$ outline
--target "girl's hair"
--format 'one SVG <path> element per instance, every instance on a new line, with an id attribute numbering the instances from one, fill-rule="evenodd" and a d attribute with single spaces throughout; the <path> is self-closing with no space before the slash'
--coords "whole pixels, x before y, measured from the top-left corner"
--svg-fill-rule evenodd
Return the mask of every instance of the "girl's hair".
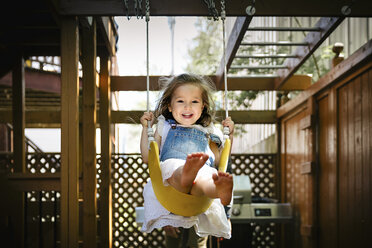
<path id="1" fill-rule="evenodd" d="M 212 95 L 216 90 L 214 83 L 208 78 L 193 74 L 183 74 L 170 78 L 166 80 L 162 79 L 159 80 L 163 92 L 157 104 L 155 112 L 155 117 L 162 115 L 167 119 L 174 119 L 171 113 L 168 108 L 171 102 L 172 97 L 174 92 L 179 86 L 187 84 L 191 84 L 196 86 L 200 88 L 202 92 L 202 99 L 204 107 L 201 115 L 195 124 L 200 124 L 205 127 L 214 121 L 215 115 L 215 105 L 213 100 Z"/>

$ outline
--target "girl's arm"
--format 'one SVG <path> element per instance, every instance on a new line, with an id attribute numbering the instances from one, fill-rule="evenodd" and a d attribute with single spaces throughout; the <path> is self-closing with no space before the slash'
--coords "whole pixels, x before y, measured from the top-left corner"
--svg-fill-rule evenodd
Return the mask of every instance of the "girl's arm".
<path id="1" fill-rule="evenodd" d="M 140 145 L 141 155 L 143 163 L 147 163 L 148 161 L 148 156 L 149 150 L 148 145 L 148 135 L 147 131 L 148 121 L 151 121 L 151 126 L 154 122 L 154 117 L 152 112 L 145 112 L 143 116 L 140 119 L 140 120 L 142 127 L 141 138 Z M 158 145 L 158 147 L 160 147 L 161 141 L 161 137 L 159 134 L 157 129 L 154 134 L 154 138 Z"/>
<path id="2" fill-rule="evenodd" d="M 147 163 L 148 161 L 148 135 L 147 133 L 148 121 L 150 121 L 152 126 L 154 116 L 153 118 L 153 113 L 149 112 L 144 112 L 144 114 L 140 119 L 140 120 L 142 127 L 141 138 L 140 143 L 140 147 L 142 159 L 144 163 Z"/>
<path id="3" fill-rule="evenodd" d="M 210 141 L 209 143 L 210 149 L 211 149 L 215 156 L 215 166 L 218 166 L 223 149 L 218 148 L 217 144 L 213 142 Z M 229 116 L 226 119 L 222 121 L 222 125 L 225 127 L 226 125 L 229 129 L 229 138 L 231 142 L 231 146 L 232 148 L 233 139 L 234 127 L 234 123 Z M 231 154 L 231 147 L 229 153 Z"/>

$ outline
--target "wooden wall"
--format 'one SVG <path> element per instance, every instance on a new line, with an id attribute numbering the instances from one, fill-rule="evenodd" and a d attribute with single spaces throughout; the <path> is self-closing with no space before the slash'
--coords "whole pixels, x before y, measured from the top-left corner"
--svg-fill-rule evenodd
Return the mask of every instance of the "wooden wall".
<path id="1" fill-rule="evenodd" d="M 303 105 L 293 114 L 282 120 L 282 130 L 281 153 L 282 185 L 282 198 L 283 202 L 290 202 L 294 211 L 294 219 L 292 227 L 287 225 L 288 230 L 285 233 L 285 245 L 282 247 L 303 247 L 301 245 L 309 242 L 308 238 L 313 222 L 311 218 L 312 214 L 313 203 L 310 201 L 313 190 L 312 187 L 312 176 L 303 172 L 303 168 L 307 161 L 308 161 L 310 146 L 307 142 L 310 138 L 310 134 L 308 130 L 303 130 L 301 126 L 301 122 L 307 115 L 306 105 Z"/>
<path id="2" fill-rule="evenodd" d="M 312 87 L 312 94 L 302 94 L 307 97 L 291 108 L 282 108 L 286 111 L 280 112 L 281 124 L 281 147 L 282 185 L 282 201 L 292 203 L 294 214 L 293 229 L 287 228 L 284 233 L 283 247 L 328 247 L 372 247 L 372 185 L 372 58 L 364 54 L 363 63 L 353 67 L 349 64 L 350 71 L 338 77 L 329 76 L 329 83 L 320 82 L 323 86 L 315 90 L 316 86 Z"/>

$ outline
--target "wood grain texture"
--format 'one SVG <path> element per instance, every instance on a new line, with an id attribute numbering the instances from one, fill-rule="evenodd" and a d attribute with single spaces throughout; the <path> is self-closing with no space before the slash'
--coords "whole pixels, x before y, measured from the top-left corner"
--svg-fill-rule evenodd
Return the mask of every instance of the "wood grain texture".
<path id="1" fill-rule="evenodd" d="M 97 246 L 97 239 L 92 237 L 97 237 L 97 180 L 96 157 L 96 85 L 96 23 L 94 20 L 91 26 L 82 30 L 82 54 L 83 86 L 82 121 L 82 165 L 84 190 L 83 193 L 83 246 L 86 248 Z"/>
<path id="2" fill-rule="evenodd" d="M 62 20 L 61 37 L 61 100 L 61 248 L 77 248 L 79 239 L 79 187 L 78 179 L 79 151 L 79 106 L 78 102 L 79 86 L 78 68 L 79 46 L 78 24 L 76 17 L 67 17 Z"/>

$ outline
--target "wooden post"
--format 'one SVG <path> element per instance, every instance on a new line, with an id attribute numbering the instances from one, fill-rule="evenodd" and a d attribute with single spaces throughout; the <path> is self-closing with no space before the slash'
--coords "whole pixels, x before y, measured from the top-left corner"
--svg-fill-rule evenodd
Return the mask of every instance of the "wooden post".
<path id="1" fill-rule="evenodd" d="M 310 97 L 307 101 L 307 116 L 302 119 L 300 123 L 300 127 L 305 131 L 305 161 L 300 168 L 301 174 L 304 175 L 304 179 L 308 185 L 307 187 L 308 191 L 306 194 L 306 201 L 309 205 L 308 212 L 306 213 L 306 217 L 303 221 L 300 232 L 303 237 L 304 247 L 316 247 L 317 237 L 316 223 L 317 221 L 316 217 L 317 211 L 317 199 L 316 195 L 317 191 L 317 183 L 318 171 L 316 161 L 316 131 L 317 105 L 315 97 Z"/>
<path id="2" fill-rule="evenodd" d="M 78 70 L 79 48 L 79 42 L 78 23 L 76 17 L 64 17 L 61 22 L 61 248 L 78 248 L 79 232 L 79 186 L 78 175 L 79 167 L 79 130 L 79 81 Z"/>
<path id="3" fill-rule="evenodd" d="M 13 76 L 12 92 L 13 92 L 13 129 L 14 159 L 14 170 L 17 172 L 24 172 L 25 170 L 25 116 L 25 79 L 24 60 L 21 56 L 19 60 L 14 68 L 12 76 Z"/>
<path id="4" fill-rule="evenodd" d="M 110 61 L 108 56 L 104 56 L 100 58 L 100 100 L 99 117 L 101 133 L 101 168 L 102 173 L 101 178 L 102 181 L 101 186 L 100 204 L 101 216 L 101 232 L 100 236 L 101 240 L 101 247 L 110 248 L 112 247 L 112 199 L 111 176 L 111 126 L 111 106 L 110 97 L 111 93 L 110 86 L 110 79 L 109 75 Z"/>
<path id="5" fill-rule="evenodd" d="M 13 143 L 14 145 L 13 150 L 14 168 L 14 172 L 25 172 L 26 168 L 25 139 L 25 80 L 24 59 L 20 56 L 16 63 L 14 67 L 12 76 L 13 76 L 12 90 L 13 98 L 12 96 L 13 106 Z M 12 195 L 12 200 L 14 200 L 13 211 L 14 229 L 16 233 L 16 247 L 24 247 L 24 241 L 25 235 L 24 228 L 25 224 L 24 217 L 24 192 L 15 192 Z"/>
<path id="6" fill-rule="evenodd" d="M 83 140 L 82 144 L 83 148 L 82 156 L 83 166 L 83 247 L 89 248 L 92 247 L 97 247 L 97 222 L 96 218 L 97 210 L 97 201 L 96 196 L 97 192 L 96 181 L 96 113 L 96 23 L 94 19 L 92 25 L 89 27 L 84 27 L 82 30 L 82 54 L 83 84 L 82 132 Z"/>

